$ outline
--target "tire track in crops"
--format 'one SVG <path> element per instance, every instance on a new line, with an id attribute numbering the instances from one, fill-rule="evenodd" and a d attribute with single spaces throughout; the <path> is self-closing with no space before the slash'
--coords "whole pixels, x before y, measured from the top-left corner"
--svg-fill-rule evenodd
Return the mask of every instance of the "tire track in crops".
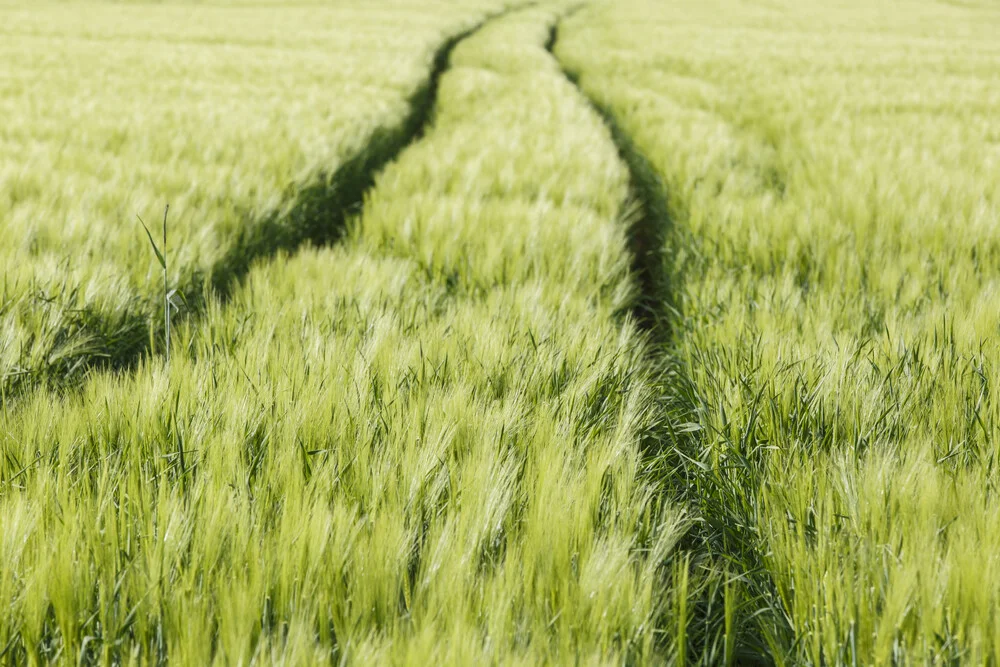
<path id="1" fill-rule="evenodd" d="M 776 588 L 762 561 L 762 554 L 757 547 L 756 530 L 744 520 L 733 525 L 733 515 L 728 503 L 718 497 L 719 488 L 705 494 L 706 473 L 698 468 L 697 459 L 684 454 L 703 450 L 704 432 L 697 421 L 702 401 L 682 359 L 675 352 L 674 325 L 683 318 L 681 292 L 683 276 L 675 267 L 671 255 L 679 245 L 666 189 L 653 164 L 636 145 L 611 108 L 588 94 L 580 84 L 580 73 L 569 70 L 555 53 L 561 24 L 587 6 L 585 2 L 572 8 L 553 26 L 546 47 L 566 77 L 605 124 L 629 173 L 629 203 L 625 208 L 631 266 L 639 291 L 631 310 L 635 321 L 649 336 L 648 360 L 656 375 L 661 413 L 643 442 L 644 452 L 665 493 L 673 494 L 698 510 L 699 519 L 681 546 L 695 554 L 691 566 L 718 569 L 720 562 L 742 582 L 747 594 L 740 606 L 734 647 L 720 635 L 726 621 L 720 618 L 717 607 L 725 605 L 720 591 L 708 585 L 701 592 L 702 600 L 693 614 L 694 632 L 689 642 L 692 655 L 723 657 L 737 665 L 770 665 L 775 663 L 762 628 L 764 623 L 775 624 Z"/>
<path id="2" fill-rule="evenodd" d="M 406 100 L 411 111 L 399 125 L 377 128 L 361 152 L 344 163 L 333 173 L 320 174 L 313 185 L 295 193 L 291 210 L 283 216 L 270 216 L 240 239 L 212 271 L 209 280 L 214 292 L 225 302 L 256 260 L 273 256 L 282 251 L 293 251 L 307 243 L 324 246 L 337 242 L 344 232 L 347 220 L 361 209 L 366 194 L 373 186 L 377 174 L 411 144 L 421 139 L 431 121 L 437 98 L 440 79 L 448 69 L 451 54 L 458 44 L 475 34 L 489 22 L 506 14 L 509 9 L 491 15 L 471 28 L 451 37 L 441 44 L 435 53 L 428 79 Z M 191 291 L 196 295 L 204 295 L 196 280 Z"/>
<path id="3" fill-rule="evenodd" d="M 568 80 L 573 84 L 578 93 L 603 120 L 618 150 L 620 158 L 629 170 L 629 203 L 626 214 L 628 226 L 628 241 L 633 271 L 640 290 L 633 308 L 633 317 L 648 334 L 658 339 L 669 334 L 669 314 L 674 302 L 662 253 L 671 224 L 667 198 L 661 182 L 649 160 L 637 149 L 628 134 L 623 131 L 612 113 L 587 95 L 580 87 L 577 74 L 567 70 L 555 54 L 555 47 L 558 41 L 560 25 L 584 8 L 585 3 L 574 7 L 552 26 L 546 48 Z"/>
<path id="4" fill-rule="evenodd" d="M 282 252 L 292 253 L 307 244 L 327 246 L 340 241 L 348 219 L 360 209 L 379 172 L 411 144 L 422 138 L 433 117 L 440 79 L 448 69 L 452 50 L 490 22 L 531 3 L 510 6 L 487 16 L 473 26 L 443 41 L 434 53 L 428 77 L 406 100 L 410 111 L 398 124 L 376 128 L 363 149 L 331 172 L 320 172 L 310 185 L 287 193 L 289 205 L 245 225 L 220 260 L 206 271 L 195 271 L 175 291 L 186 307 L 173 321 L 199 317 L 213 295 L 225 304 L 256 262 L 269 259 Z M 153 351 L 153 341 L 164 338 L 162 305 L 151 313 L 148 305 L 134 302 L 132 306 L 110 314 L 91 307 L 64 311 L 65 320 L 44 356 L 46 362 L 34 368 L 24 368 L 0 378 L 0 406 L 4 406 L 38 385 L 65 389 L 79 383 L 93 369 L 128 371 Z"/>

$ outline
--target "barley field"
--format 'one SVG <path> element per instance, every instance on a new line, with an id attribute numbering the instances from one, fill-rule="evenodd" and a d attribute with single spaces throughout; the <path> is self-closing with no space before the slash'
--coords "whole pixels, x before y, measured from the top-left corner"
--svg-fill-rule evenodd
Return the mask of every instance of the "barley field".
<path id="1" fill-rule="evenodd" d="M 602 0 L 273 0 L 0 2 L 0 627 L 0 662 L 12 664 L 353 664 L 990 665 L 1000 663 L 1000 403 L 994 398 L 1000 364 L 1000 7 L 988 0 L 953 2 Z"/>

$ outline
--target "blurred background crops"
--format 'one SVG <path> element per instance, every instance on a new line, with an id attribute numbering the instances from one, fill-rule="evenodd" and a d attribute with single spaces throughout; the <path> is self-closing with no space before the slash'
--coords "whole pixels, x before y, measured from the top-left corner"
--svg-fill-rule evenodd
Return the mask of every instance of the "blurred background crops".
<path id="1" fill-rule="evenodd" d="M 166 203 L 171 205 L 168 240 L 171 284 L 188 300 L 201 300 L 203 289 L 228 288 L 255 256 L 335 237 L 341 224 L 320 207 L 332 209 L 357 175 L 337 170 L 413 130 L 405 125 L 431 73 L 432 61 L 445 38 L 471 26 L 500 3 L 391 1 L 296 5 L 285 3 L 224 4 L 11 3 L 0 8 L 0 234 L 0 388 L 9 393 L 23 384 L 66 381 L 102 358 L 114 364 L 133 360 L 148 345 L 158 301 L 157 267 L 136 216 L 158 226 Z"/>

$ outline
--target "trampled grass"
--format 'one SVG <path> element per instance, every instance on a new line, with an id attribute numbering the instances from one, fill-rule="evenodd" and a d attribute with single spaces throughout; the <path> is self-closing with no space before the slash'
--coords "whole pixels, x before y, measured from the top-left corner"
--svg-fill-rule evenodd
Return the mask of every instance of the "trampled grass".
<path id="1" fill-rule="evenodd" d="M 611 114 L 661 174 L 674 217 L 665 255 L 677 312 L 669 354 L 687 373 L 673 386 L 702 430 L 678 446 L 690 499 L 701 508 L 703 538 L 713 551 L 739 563 L 748 584 L 748 607 L 765 609 L 757 624 L 776 661 L 797 664 L 994 664 L 1000 657 L 996 447 L 1000 410 L 995 394 L 1000 369 L 997 230 L 1000 223 L 1000 11 L 991 3 L 741 3 L 737 2 L 594 4 L 564 25 L 556 52 L 590 95 Z"/>
<path id="2" fill-rule="evenodd" d="M 211 301 L 204 316 L 176 329 L 171 364 L 149 357 L 132 374 L 93 373 L 77 392 L 36 390 L 3 415 L 4 458 L 0 462 L 0 651 L 16 660 L 169 661 L 181 664 L 345 661 L 368 664 L 596 663 L 657 662 L 685 655 L 696 590 L 707 580 L 677 548 L 688 527 L 682 507 L 670 503 L 643 450 L 658 433 L 654 387 L 643 340 L 627 313 L 636 296 L 629 266 L 624 220 L 628 175 L 606 130 L 543 46 L 559 13 L 543 7 L 496 19 L 457 47 L 441 83 L 433 126 L 380 176 L 342 244 L 260 262 L 228 300 Z"/>
<path id="3" fill-rule="evenodd" d="M 371 163 L 389 158 L 415 130 L 414 108 L 425 101 L 433 57 L 447 37 L 473 25 L 501 4 L 395 0 L 390 2 L 287 5 L 11 3 L 0 7 L 0 234 L 0 389 L 6 392 L 41 381 L 66 382 L 103 358 L 113 365 L 133 361 L 157 331 L 157 268 L 135 215 L 155 220 L 170 203 L 171 284 L 190 302 L 201 302 L 205 289 L 229 290 L 255 256 L 335 238 L 344 224 L 334 218 Z"/>

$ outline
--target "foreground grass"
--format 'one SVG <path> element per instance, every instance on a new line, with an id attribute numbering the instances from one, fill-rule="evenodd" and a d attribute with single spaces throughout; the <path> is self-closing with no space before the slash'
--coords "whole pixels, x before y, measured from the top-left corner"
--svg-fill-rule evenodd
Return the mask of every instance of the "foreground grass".
<path id="1" fill-rule="evenodd" d="M 202 320 L 179 327 L 169 368 L 149 358 L 131 375 L 94 374 L 78 394 L 36 392 L 3 415 L 4 458 L 0 462 L 0 650 L 7 659 L 34 661 L 313 662 L 332 659 L 361 663 L 613 663 L 685 659 L 692 598 L 705 579 L 676 548 L 688 526 L 681 510 L 668 502 L 640 447 L 657 432 L 654 395 L 640 335 L 626 314 L 635 300 L 623 223 L 628 178 L 607 132 L 544 48 L 556 12 L 537 8 L 492 23 L 457 48 L 441 86 L 434 126 L 383 173 L 341 247 L 301 252 L 255 268 L 227 303 L 213 302 Z"/>
<path id="2" fill-rule="evenodd" d="M 131 364 L 160 332 L 163 299 L 154 276 L 158 270 L 135 214 L 157 223 L 167 202 L 171 205 L 169 244 L 170 282 L 182 313 L 200 310 L 206 290 L 227 293 L 256 257 L 337 238 L 343 229 L 344 208 L 357 203 L 373 168 L 392 157 L 421 126 L 434 60 L 448 36 L 471 26 L 501 4 L 394 0 L 378 4 L 351 2 L 328 6 L 247 6 L 163 4 L 124 7 L 110 4 L 12 3 L 0 7 L 0 66 L 6 74 L 0 82 L 0 236 L 0 369 L 0 399 L 42 382 L 67 384 L 99 361 L 114 366 Z"/>
<path id="3" fill-rule="evenodd" d="M 997 271 L 1000 194 L 996 175 L 1000 159 L 999 14 L 989 3 L 905 2 L 888 11 L 862 4 L 720 2 L 595 5 L 566 22 L 556 52 L 589 94 L 610 112 L 662 176 L 673 219 L 666 250 L 675 313 L 669 355 L 685 372 L 673 378 L 673 393 L 687 402 L 694 436 L 677 443 L 691 498 L 701 507 L 701 536 L 716 553 L 730 557 L 745 574 L 750 607 L 762 610 L 757 623 L 775 661 L 808 664 L 993 664 L 1000 659 L 996 445 L 1000 426 Z"/>

